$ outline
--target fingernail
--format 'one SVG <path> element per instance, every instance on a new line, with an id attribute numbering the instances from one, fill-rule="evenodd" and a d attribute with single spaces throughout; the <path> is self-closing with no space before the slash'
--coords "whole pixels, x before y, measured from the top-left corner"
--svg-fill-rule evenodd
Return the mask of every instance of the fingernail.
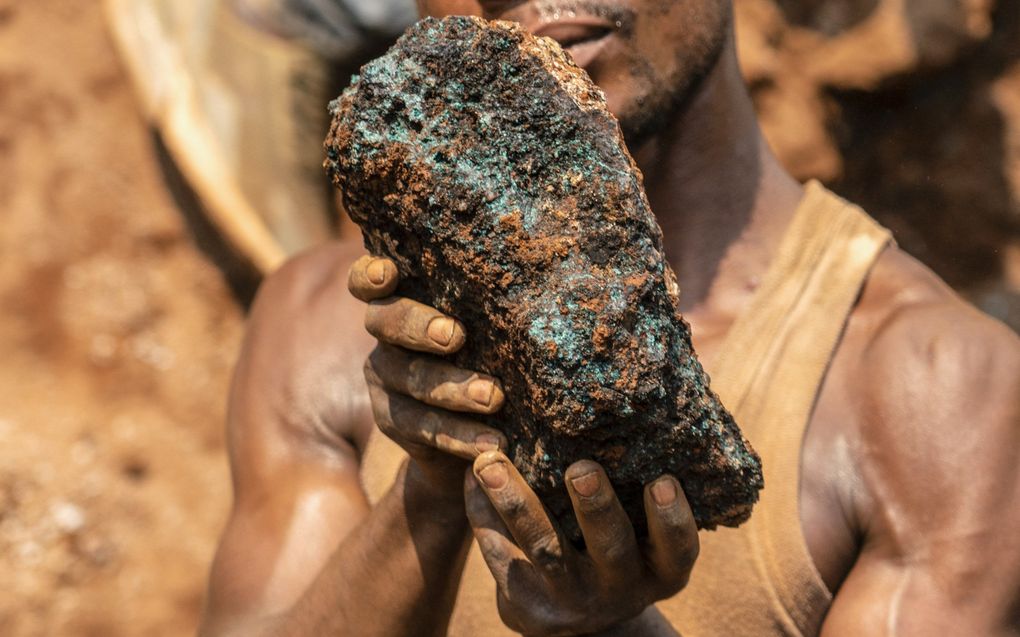
<path id="1" fill-rule="evenodd" d="M 379 285 L 385 282 L 386 278 L 386 263 L 382 260 L 378 259 L 371 262 L 366 269 L 366 273 L 369 280 L 375 285 Z"/>
<path id="2" fill-rule="evenodd" d="M 652 485 L 651 492 L 653 499 L 658 507 L 664 507 L 672 504 L 677 498 L 677 489 L 674 481 L 669 478 L 661 478 Z"/>
<path id="3" fill-rule="evenodd" d="M 575 491 L 581 496 L 586 497 L 590 497 L 596 494 L 600 488 L 601 483 L 600 477 L 597 472 L 592 472 L 572 479 L 571 483 Z"/>
<path id="4" fill-rule="evenodd" d="M 467 388 L 467 395 L 475 402 L 482 406 L 487 407 L 491 405 L 494 392 L 494 384 L 488 380 L 477 379 L 470 382 Z"/>
<path id="5" fill-rule="evenodd" d="M 427 333 L 430 339 L 442 346 L 449 345 L 453 337 L 455 325 L 454 321 L 447 317 L 438 317 L 431 320 L 427 328 Z"/>
<path id="6" fill-rule="evenodd" d="M 479 470 L 479 477 L 487 488 L 494 490 L 502 489 L 508 483 L 508 474 L 507 469 L 502 462 L 495 462 Z"/>
<path id="7" fill-rule="evenodd" d="M 475 439 L 475 448 L 479 453 L 483 453 L 487 451 L 494 451 L 499 449 L 500 445 L 500 440 L 498 436 L 488 433 L 484 433 L 478 435 Z"/>

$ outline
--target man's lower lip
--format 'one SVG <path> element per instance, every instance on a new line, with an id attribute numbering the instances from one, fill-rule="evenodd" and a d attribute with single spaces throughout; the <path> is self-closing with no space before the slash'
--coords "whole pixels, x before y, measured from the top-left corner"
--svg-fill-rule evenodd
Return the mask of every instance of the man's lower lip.
<path id="1" fill-rule="evenodd" d="M 609 33 L 595 40 L 591 40 L 575 44 L 565 49 L 571 56 L 578 67 L 586 68 L 593 63 L 605 47 L 613 33 Z"/>

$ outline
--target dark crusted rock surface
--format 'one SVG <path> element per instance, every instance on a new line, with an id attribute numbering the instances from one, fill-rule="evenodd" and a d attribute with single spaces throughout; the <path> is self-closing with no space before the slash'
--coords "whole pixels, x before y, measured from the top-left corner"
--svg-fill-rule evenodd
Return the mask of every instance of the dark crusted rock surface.
<path id="1" fill-rule="evenodd" d="M 509 436 L 511 458 L 573 538 L 578 534 L 563 483 L 563 471 L 571 462 L 588 457 L 604 464 L 636 527 L 643 528 L 642 485 L 666 471 L 680 477 L 700 528 L 739 524 L 747 518 L 762 486 L 761 463 L 713 392 L 691 346 L 689 328 L 677 312 L 676 281 L 663 256 L 660 232 L 643 192 L 641 176 L 624 145 L 616 120 L 607 110 L 603 94 L 552 40 L 533 37 L 516 24 L 459 17 L 418 22 L 385 56 L 369 64 L 330 109 L 333 116 L 325 166 L 372 253 L 393 258 L 403 277 L 398 293 L 425 302 L 463 321 L 469 343 L 454 359 L 460 366 L 493 374 L 503 380 L 508 404 L 489 421 Z"/>

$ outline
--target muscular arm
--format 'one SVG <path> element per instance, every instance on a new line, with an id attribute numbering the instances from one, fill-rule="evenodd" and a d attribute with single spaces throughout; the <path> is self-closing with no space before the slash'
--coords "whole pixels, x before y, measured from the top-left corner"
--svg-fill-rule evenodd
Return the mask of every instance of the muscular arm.
<path id="1" fill-rule="evenodd" d="M 210 615 L 204 634 L 271 635 L 325 635 L 330 634 L 395 635 L 444 634 L 464 555 L 467 537 L 464 518 L 456 502 L 445 502 L 422 481 L 405 474 L 369 514 L 354 480 L 337 479 L 329 469 L 291 466 L 301 482 L 266 498 L 262 488 L 248 485 L 238 497 L 214 567 Z"/>
<path id="2" fill-rule="evenodd" d="M 372 423 L 360 368 L 374 341 L 364 335 L 361 319 L 365 308 L 346 292 L 345 276 L 352 257 L 343 247 L 331 246 L 301 258 L 267 281 L 257 300 L 232 390 L 228 431 L 235 500 L 212 570 L 202 635 L 444 635 L 469 539 L 461 490 L 463 462 L 452 472 L 453 484 L 445 489 L 433 471 L 427 478 L 414 461 L 407 465 L 389 493 L 371 511 L 358 481 L 359 456 Z"/>
<path id="3" fill-rule="evenodd" d="M 864 521 L 862 549 L 857 561 L 836 596 L 822 632 L 825 637 L 963 635 L 981 637 L 1020 635 L 1020 348 L 1020 343 L 1010 331 L 954 301 L 901 311 L 886 324 L 862 359 L 867 414 L 860 436 L 860 466 L 864 485 L 860 517 Z"/>

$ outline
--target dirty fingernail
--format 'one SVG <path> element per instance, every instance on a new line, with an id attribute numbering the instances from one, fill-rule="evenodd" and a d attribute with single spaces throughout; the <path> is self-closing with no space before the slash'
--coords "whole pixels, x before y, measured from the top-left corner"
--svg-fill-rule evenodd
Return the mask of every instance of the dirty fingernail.
<path id="1" fill-rule="evenodd" d="M 455 326 L 454 321 L 447 317 L 437 317 L 432 320 L 427 327 L 427 333 L 430 339 L 442 346 L 449 345 L 453 337 Z"/>
<path id="2" fill-rule="evenodd" d="M 500 440 L 498 436 L 488 433 L 484 433 L 478 435 L 475 439 L 475 448 L 479 453 L 483 453 L 487 451 L 494 451 L 499 449 L 500 445 Z"/>
<path id="3" fill-rule="evenodd" d="M 655 502 L 658 506 L 663 507 L 670 505 L 677 499 L 677 491 L 675 483 L 670 478 L 661 478 L 654 483 L 651 489 L 651 494 Z"/>
<path id="4" fill-rule="evenodd" d="M 600 477 L 597 472 L 593 472 L 572 479 L 571 483 L 575 491 L 580 495 L 584 497 L 591 497 L 597 493 L 601 485 Z"/>
<path id="5" fill-rule="evenodd" d="M 386 265 L 384 261 L 378 259 L 371 262 L 366 269 L 366 273 L 369 280 L 375 285 L 379 285 L 385 282 L 386 278 Z"/>
<path id="6" fill-rule="evenodd" d="M 508 474 L 507 469 L 502 462 L 495 462 L 479 470 L 479 477 L 487 488 L 495 490 L 499 490 L 506 486 L 508 479 Z"/>
<path id="7" fill-rule="evenodd" d="M 487 407 L 491 405 L 494 392 L 494 384 L 486 380 L 477 379 L 470 382 L 467 388 L 467 394 L 472 400 L 482 406 Z"/>

